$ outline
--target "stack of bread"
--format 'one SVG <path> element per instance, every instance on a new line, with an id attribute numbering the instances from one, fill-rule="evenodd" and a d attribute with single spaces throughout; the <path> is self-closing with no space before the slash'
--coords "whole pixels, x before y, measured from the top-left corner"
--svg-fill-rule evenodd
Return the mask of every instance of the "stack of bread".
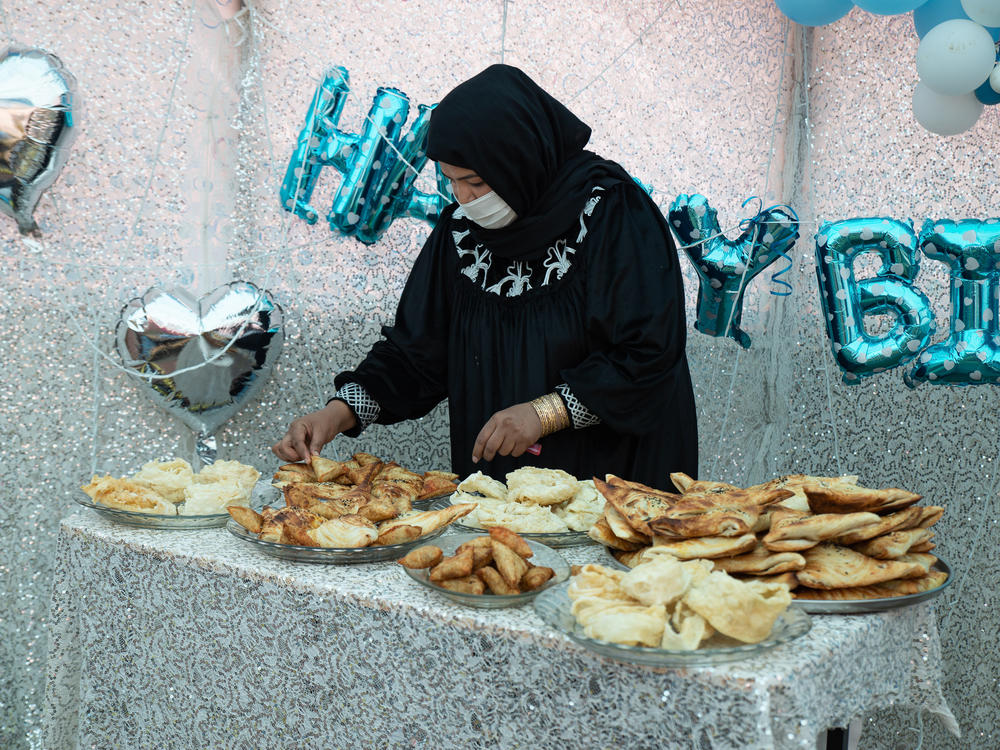
<path id="1" fill-rule="evenodd" d="M 934 568 L 932 526 L 942 517 L 943 507 L 916 505 L 922 496 L 902 489 L 870 489 L 858 485 L 858 477 L 785 476 L 754 487 L 740 488 L 719 482 L 697 481 L 683 474 L 670 475 L 679 493 L 664 492 L 610 475 L 594 482 L 607 501 L 604 517 L 590 529 L 590 537 L 611 548 L 616 558 L 630 568 L 663 554 L 683 560 L 711 559 L 714 569 L 740 577 L 786 583 L 796 599 L 853 600 L 896 597 L 941 587 L 948 575 Z"/>
<path id="2" fill-rule="evenodd" d="M 261 474 L 254 467 L 235 461 L 219 461 L 204 467 L 197 474 L 187 461 L 177 458 L 171 460 L 148 462 L 131 477 L 93 476 L 90 483 L 80 488 L 96 503 L 121 510 L 161 515 L 203 515 L 224 514 L 228 505 L 245 506 L 249 504 L 253 489 Z"/>
<path id="3" fill-rule="evenodd" d="M 461 525 L 483 529 L 501 527 L 520 533 L 549 533 L 586 532 L 600 517 L 605 503 L 590 480 L 580 481 L 565 471 L 527 466 L 506 474 L 506 483 L 477 472 L 462 480 L 451 499 L 452 504 L 476 503 L 476 509 L 463 521 Z"/>

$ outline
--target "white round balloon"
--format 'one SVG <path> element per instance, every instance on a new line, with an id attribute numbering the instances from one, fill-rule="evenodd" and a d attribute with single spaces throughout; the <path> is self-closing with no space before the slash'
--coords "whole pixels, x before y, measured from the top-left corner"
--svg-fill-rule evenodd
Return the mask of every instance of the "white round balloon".
<path id="1" fill-rule="evenodd" d="M 967 19 L 954 19 L 940 23 L 929 31 L 921 41 L 916 54 L 916 65 L 920 80 L 933 90 L 943 94 L 956 95 L 972 92 L 986 81 L 993 69 L 997 57 L 992 36 L 982 25 Z"/>
<path id="2" fill-rule="evenodd" d="M 934 91 L 921 81 L 916 87 L 913 97 L 913 110 L 915 118 L 925 129 L 940 135 L 955 135 L 969 129 L 975 124 L 983 110 L 984 105 L 971 93 L 956 96 L 943 94 Z"/>
<path id="3" fill-rule="evenodd" d="M 961 6 L 970 19 L 984 26 L 995 27 L 1000 27 L 1000 2 L 997 0 L 961 0 Z"/>

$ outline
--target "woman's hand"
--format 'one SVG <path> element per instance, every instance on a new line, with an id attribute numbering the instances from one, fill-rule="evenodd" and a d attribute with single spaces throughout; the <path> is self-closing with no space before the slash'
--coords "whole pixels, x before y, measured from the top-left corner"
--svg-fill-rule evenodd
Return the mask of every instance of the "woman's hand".
<path id="1" fill-rule="evenodd" d="M 495 413 L 484 426 L 477 437 L 473 448 L 472 461 L 476 464 L 481 457 L 490 462 L 497 455 L 518 457 L 540 439 L 542 428 L 538 415 L 530 403 L 521 403 Z"/>
<path id="2" fill-rule="evenodd" d="M 333 400 L 323 409 L 306 415 L 293 421 L 282 439 L 272 447 L 272 451 L 280 458 L 287 461 L 309 461 L 312 455 L 318 455 L 323 446 L 339 434 L 356 426 L 357 420 L 350 408 L 343 401 Z"/>

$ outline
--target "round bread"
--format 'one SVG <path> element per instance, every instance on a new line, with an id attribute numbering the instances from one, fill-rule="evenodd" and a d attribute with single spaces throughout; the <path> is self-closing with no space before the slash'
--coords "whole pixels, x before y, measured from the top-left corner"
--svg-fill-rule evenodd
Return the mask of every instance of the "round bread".
<path id="1" fill-rule="evenodd" d="M 531 467 L 523 467 L 506 475 L 508 493 L 506 498 L 511 501 L 548 506 L 568 500 L 576 493 L 579 483 L 573 476 L 562 470 Z"/>

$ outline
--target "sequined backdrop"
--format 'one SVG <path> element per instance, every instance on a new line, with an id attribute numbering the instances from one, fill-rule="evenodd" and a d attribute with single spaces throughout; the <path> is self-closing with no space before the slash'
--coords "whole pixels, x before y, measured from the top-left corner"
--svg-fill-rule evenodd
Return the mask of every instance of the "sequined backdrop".
<path id="1" fill-rule="evenodd" d="M 906 17 L 876 17 L 857 9 L 836 25 L 807 33 L 786 21 L 769 0 L 751 2 L 631 0 L 580 3 L 486 0 L 328 3 L 317 0 L 259 0 L 250 14 L 223 24 L 211 0 L 155 4 L 84 0 L 9 0 L 1 5 L 7 37 L 57 53 L 79 81 L 85 116 L 70 160 L 35 212 L 46 239 L 40 248 L 24 244 L 9 221 L 3 222 L 0 409 L 2 484 L 0 566 L 0 746 L 36 749 L 46 650 L 46 619 L 58 520 L 76 509 L 70 495 L 95 467 L 124 472 L 154 457 L 191 456 L 194 443 L 183 426 L 167 419 L 105 359 L 120 306 L 155 283 L 180 283 L 201 290 L 235 277 L 267 287 L 285 307 L 288 338 L 281 361 L 261 396 L 220 431 L 220 455 L 273 469 L 269 446 L 292 417 L 325 401 L 335 372 L 356 362 L 391 311 L 427 226 L 401 219 L 373 247 L 333 237 L 322 221 L 311 227 L 279 210 L 276 192 L 318 78 L 328 65 L 346 65 L 354 92 L 340 118 L 343 129 L 358 131 L 377 85 L 397 86 L 417 102 L 431 103 L 459 81 L 500 58 L 522 67 L 594 127 L 593 149 L 626 165 L 664 207 L 680 192 L 702 192 L 719 211 L 722 226 L 736 225 L 748 196 L 792 203 L 804 221 L 788 297 L 771 296 L 769 274 L 762 274 L 747 295 L 743 325 L 755 341 L 749 351 L 690 330 L 689 352 L 699 405 L 703 476 L 741 483 L 789 471 L 858 473 L 869 483 L 910 487 L 949 509 L 938 533 L 939 549 L 959 575 L 938 608 L 944 640 L 948 696 L 966 735 L 960 743 L 904 708 L 866 718 L 861 748 L 893 748 L 928 747 L 994 747 L 999 743 L 992 699 L 1000 667 L 992 581 L 997 580 L 995 392 L 991 387 L 906 389 L 895 371 L 850 388 L 840 384 L 819 316 L 810 238 L 818 220 L 862 216 L 981 218 L 1000 213 L 992 156 L 1000 143 L 996 110 L 963 136 L 941 139 L 917 127 L 909 112 L 917 41 Z M 422 465 L 447 465 L 446 412 L 440 408 L 422 421 L 368 431 L 359 441 L 335 444 L 333 452 L 363 449 Z M 920 277 L 944 332 L 948 316 L 946 275 L 927 261 Z M 328 209 L 337 180 L 325 172 L 313 200 Z M 693 314 L 697 283 L 685 259 L 689 320 Z"/>

